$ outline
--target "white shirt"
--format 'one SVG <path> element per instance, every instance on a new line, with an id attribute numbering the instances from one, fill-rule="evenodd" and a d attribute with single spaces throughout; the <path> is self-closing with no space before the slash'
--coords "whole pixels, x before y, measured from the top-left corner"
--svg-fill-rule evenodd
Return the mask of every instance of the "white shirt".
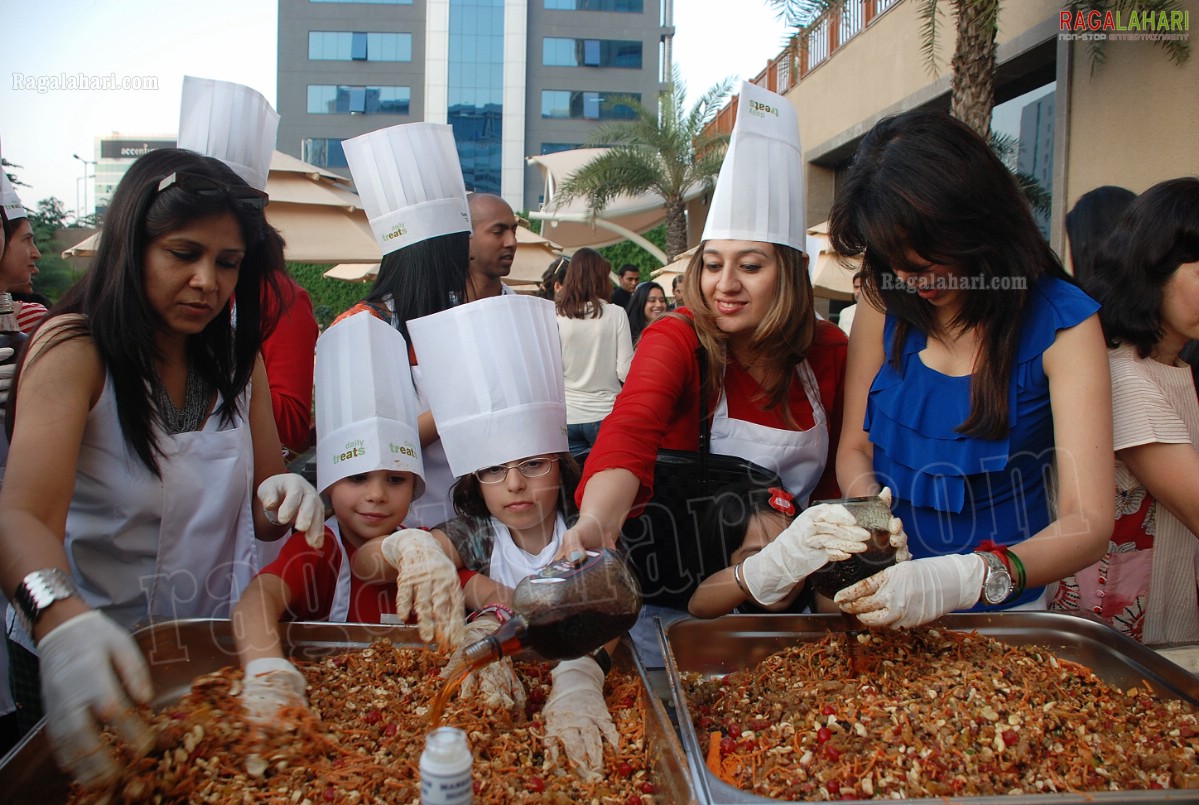
<path id="1" fill-rule="evenodd" d="M 557 317 L 562 352 L 568 425 L 600 421 L 610 413 L 632 361 L 633 349 L 627 314 L 621 308 L 605 302 L 600 318 L 590 318 L 590 305 L 584 318 Z"/>

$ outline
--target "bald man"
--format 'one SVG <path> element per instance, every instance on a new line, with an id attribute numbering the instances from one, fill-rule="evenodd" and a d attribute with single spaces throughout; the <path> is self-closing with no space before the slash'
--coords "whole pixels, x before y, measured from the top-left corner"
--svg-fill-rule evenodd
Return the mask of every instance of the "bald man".
<path id="1" fill-rule="evenodd" d="M 481 193 L 473 193 L 468 197 L 472 226 L 472 235 L 470 241 L 470 260 L 467 293 L 467 302 L 513 292 L 502 283 L 502 278 L 510 273 L 517 246 L 516 234 L 517 220 L 512 208 L 499 196 Z"/>

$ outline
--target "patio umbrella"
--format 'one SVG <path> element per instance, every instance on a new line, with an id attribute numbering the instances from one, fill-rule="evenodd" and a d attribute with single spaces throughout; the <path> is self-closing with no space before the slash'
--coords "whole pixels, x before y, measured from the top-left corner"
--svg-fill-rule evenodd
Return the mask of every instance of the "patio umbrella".
<path id="1" fill-rule="evenodd" d="M 810 259 L 810 272 L 816 296 L 835 300 L 850 301 L 853 297 L 852 277 L 855 272 L 861 269 L 862 257 L 846 257 L 833 251 L 828 239 L 828 222 L 826 221 L 806 229 L 808 251 Z"/>
<path id="2" fill-rule="evenodd" d="M 685 273 L 686 268 L 699 246 L 694 246 L 679 254 L 675 260 L 651 273 L 651 279 L 661 285 L 666 292 L 668 296 L 672 296 L 671 291 L 675 278 Z"/>

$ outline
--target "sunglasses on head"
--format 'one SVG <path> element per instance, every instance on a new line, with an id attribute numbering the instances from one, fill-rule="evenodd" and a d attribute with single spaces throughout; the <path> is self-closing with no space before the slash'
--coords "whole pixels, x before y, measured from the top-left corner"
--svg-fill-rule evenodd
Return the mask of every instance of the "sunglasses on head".
<path id="1" fill-rule="evenodd" d="M 192 195 L 201 197 L 224 196 L 240 210 L 251 212 L 261 212 L 270 200 L 267 194 L 254 188 L 244 185 L 228 185 L 207 177 L 195 174 L 175 172 L 161 180 L 157 188 L 160 193 L 172 187 L 178 188 Z"/>

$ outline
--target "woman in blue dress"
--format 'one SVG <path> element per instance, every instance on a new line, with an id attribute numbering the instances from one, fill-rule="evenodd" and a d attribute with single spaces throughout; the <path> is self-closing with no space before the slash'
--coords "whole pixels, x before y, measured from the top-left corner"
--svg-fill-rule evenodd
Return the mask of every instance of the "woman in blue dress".
<path id="1" fill-rule="evenodd" d="M 1110 382 L 1096 304 L 1072 283 L 1039 231 L 1015 180 L 985 142 L 965 125 L 941 113 L 913 112 L 880 121 L 862 142 L 830 217 L 831 242 L 841 254 L 864 254 L 864 294 L 849 347 L 843 429 L 837 460 L 837 476 L 845 495 L 874 495 L 885 485 L 895 492 L 895 514 L 903 519 L 914 561 L 899 564 L 836 594 L 837 605 L 869 625 L 914 626 L 972 606 L 1044 608 L 1044 587 L 1098 560 L 1105 550 L 1114 519 Z"/>

